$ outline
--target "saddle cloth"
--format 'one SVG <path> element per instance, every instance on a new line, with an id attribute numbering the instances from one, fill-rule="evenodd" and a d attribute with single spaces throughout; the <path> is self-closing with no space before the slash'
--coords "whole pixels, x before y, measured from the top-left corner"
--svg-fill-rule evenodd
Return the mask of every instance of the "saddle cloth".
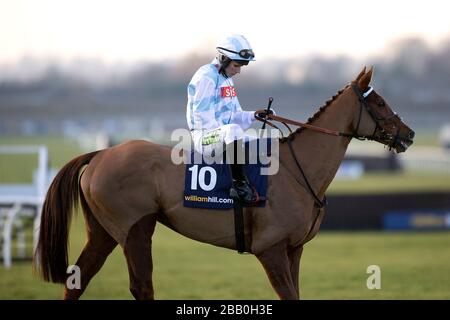
<path id="1" fill-rule="evenodd" d="M 207 164 L 201 155 L 194 151 L 190 153 L 191 159 L 191 164 L 186 164 L 184 198 L 184 207 L 218 209 L 228 210 L 234 207 L 233 199 L 229 198 L 229 192 L 232 182 L 232 177 L 229 165 L 215 163 L 211 164 Z M 268 175 L 261 175 L 261 168 L 268 166 L 261 163 L 259 158 L 256 164 L 245 164 L 244 167 L 245 172 L 250 182 L 251 186 L 255 187 L 259 195 L 262 199 L 266 199 Z M 262 200 L 255 206 L 260 207 L 265 207 L 265 200 Z M 201 164 L 199 163 L 198 159 L 201 159 Z M 196 158 L 197 162 L 192 161 Z"/>

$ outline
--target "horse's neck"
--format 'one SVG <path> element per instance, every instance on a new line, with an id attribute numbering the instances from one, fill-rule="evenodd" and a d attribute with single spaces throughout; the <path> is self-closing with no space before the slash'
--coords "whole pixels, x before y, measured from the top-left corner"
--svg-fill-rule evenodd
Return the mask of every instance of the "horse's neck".
<path id="1" fill-rule="evenodd" d="M 293 139 L 292 144 L 296 156 L 300 162 L 309 182 L 318 196 L 322 197 L 335 175 L 343 159 L 349 143 L 350 139 L 346 137 L 338 137 L 306 129 L 294 134 L 297 136 Z M 347 91 L 338 96 L 311 124 L 320 127 L 335 130 L 341 132 L 349 132 L 354 117 L 353 112 L 353 103 Z M 301 174 L 293 161 L 286 142 L 280 152 L 287 160 L 290 171 L 300 177 Z"/>

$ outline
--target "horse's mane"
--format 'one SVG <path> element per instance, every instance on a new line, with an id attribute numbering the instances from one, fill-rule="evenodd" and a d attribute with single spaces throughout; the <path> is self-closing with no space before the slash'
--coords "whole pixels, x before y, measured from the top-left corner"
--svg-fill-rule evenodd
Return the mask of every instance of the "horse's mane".
<path id="1" fill-rule="evenodd" d="M 306 123 L 310 124 L 315 120 L 320 117 L 320 116 L 328 107 L 330 105 L 351 85 L 349 84 L 343 88 L 339 90 L 336 94 L 332 96 L 332 98 L 326 101 L 324 105 L 320 107 L 312 117 L 308 118 L 308 119 Z M 282 143 L 286 142 L 288 139 L 293 140 L 297 133 L 299 133 L 306 129 L 302 127 L 298 127 L 295 131 L 291 133 L 286 137 L 281 138 L 280 141 Z"/>

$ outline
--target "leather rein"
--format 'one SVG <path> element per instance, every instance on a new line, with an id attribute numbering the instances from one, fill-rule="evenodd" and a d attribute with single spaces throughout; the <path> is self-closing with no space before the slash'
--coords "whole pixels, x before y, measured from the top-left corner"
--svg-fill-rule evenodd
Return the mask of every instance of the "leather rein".
<path id="1" fill-rule="evenodd" d="M 320 127 L 286 118 L 272 114 L 269 114 L 264 117 L 257 115 L 266 110 L 259 110 L 255 112 L 255 118 L 280 131 L 284 138 L 282 131 L 274 124 L 270 120 L 276 121 L 280 122 L 287 127 L 291 134 L 293 133 L 288 124 L 309 129 L 317 132 L 335 136 L 338 137 L 342 137 L 355 138 L 359 140 L 374 140 L 376 131 L 381 128 L 383 133 L 385 132 L 379 124 L 379 122 L 388 120 L 397 115 L 395 113 L 387 118 L 379 118 L 365 100 L 369 94 L 373 91 L 372 87 L 362 94 L 356 84 L 352 83 L 351 86 L 358 98 L 360 105 L 357 126 L 353 133 L 347 133 Z M 327 199 L 325 195 L 321 201 L 310 184 L 302 167 L 295 153 L 291 142 L 292 138 L 288 137 L 287 140 L 290 152 L 296 165 L 300 172 L 306 184 L 306 188 L 313 197 L 316 208 L 321 209 L 327 205 Z M 358 133 L 362 116 L 363 105 L 369 113 L 376 124 L 375 128 L 371 136 L 363 136 L 358 134 Z M 294 176 L 297 182 L 304 187 L 304 185 Z M 398 133 L 393 142 L 394 144 L 398 135 Z"/>
<path id="2" fill-rule="evenodd" d="M 339 137 L 340 136 L 352 138 L 356 138 L 362 140 L 374 140 L 374 135 L 378 128 L 382 128 L 379 125 L 379 121 L 384 121 L 388 120 L 392 117 L 397 116 L 394 114 L 388 118 L 378 118 L 372 110 L 366 103 L 365 98 L 374 90 L 371 86 L 365 93 L 361 93 L 355 84 L 351 84 L 352 88 L 357 96 L 360 103 L 360 107 L 359 111 L 358 120 L 356 128 L 353 133 L 347 133 L 320 127 L 286 118 L 272 114 L 270 114 L 265 117 L 260 117 L 258 114 L 264 110 L 259 110 L 255 112 L 255 118 L 260 121 L 264 122 L 268 125 L 280 131 L 283 137 L 284 137 L 282 130 L 275 125 L 270 120 L 276 121 L 282 123 L 288 129 L 290 133 L 293 133 L 292 129 L 287 125 L 294 125 L 300 127 L 306 128 L 314 131 Z M 362 115 L 363 105 L 374 120 L 376 124 L 375 130 L 371 136 L 362 136 L 357 133 L 359 129 L 360 124 Z"/>

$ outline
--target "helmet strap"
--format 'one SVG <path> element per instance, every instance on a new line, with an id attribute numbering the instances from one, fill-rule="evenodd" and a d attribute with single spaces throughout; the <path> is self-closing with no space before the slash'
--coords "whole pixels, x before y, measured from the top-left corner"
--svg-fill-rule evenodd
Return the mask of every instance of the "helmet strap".
<path id="1" fill-rule="evenodd" d="M 232 60 L 225 55 L 221 54 L 219 57 L 219 64 L 220 68 L 219 69 L 219 73 L 220 73 L 226 78 L 228 78 L 227 73 L 226 75 L 225 69 L 228 67 Z"/>

